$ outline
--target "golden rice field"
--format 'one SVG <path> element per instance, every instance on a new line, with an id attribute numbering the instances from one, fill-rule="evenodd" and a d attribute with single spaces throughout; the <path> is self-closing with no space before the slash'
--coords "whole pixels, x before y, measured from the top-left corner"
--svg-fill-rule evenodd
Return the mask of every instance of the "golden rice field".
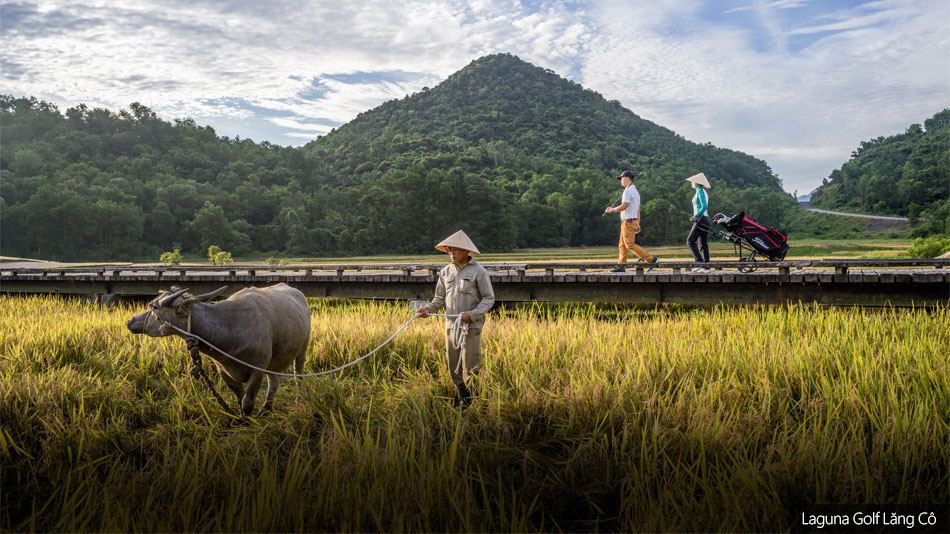
<path id="1" fill-rule="evenodd" d="M 104 308 L 56 298 L 0 296 L 0 445 L 2 456 L 2 530 L 27 532 L 496 531 L 787 531 L 804 508 L 813 503 L 948 503 L 950 483 L 950 309 L 861 309 L 800 306 L 690 309 L 587 306 L 515 307 L 493 311 L 482 337 L 487 361 L 480 382 L 481 395 L 469 409 L 458 409 L 440 357 L 443 347 L 440 320 L 417 321 L 372 359 L 332 376 L 285 383 L 277 396 L 274 413 L 236 425 L 187 372 L 190 362 L 181 339 L 130 336 L 123 323 L 142 306 Z M 371 350 L 411 317 L 405 304 L 312 301 L 312 345 L 307 371 L 326 370 Z"/>

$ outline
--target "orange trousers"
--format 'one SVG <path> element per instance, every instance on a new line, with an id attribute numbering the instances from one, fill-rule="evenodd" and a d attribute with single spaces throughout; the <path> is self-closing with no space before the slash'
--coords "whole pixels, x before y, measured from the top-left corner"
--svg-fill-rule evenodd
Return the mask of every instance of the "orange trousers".
<path id="1" fill-rule="evenodd" d="M 631 222 L 625 222 L 621 223 L 621 230 L 619 244 L 619 263 L 623 264 L 627 262 L 628 255 L 628 251 L 632 251 L 643 261 L 648 262 L 653 260 L 653 256 L 635 243 L 635 238 L 636 234 L 639 230 L 639 220 L 634 220 Z"/>

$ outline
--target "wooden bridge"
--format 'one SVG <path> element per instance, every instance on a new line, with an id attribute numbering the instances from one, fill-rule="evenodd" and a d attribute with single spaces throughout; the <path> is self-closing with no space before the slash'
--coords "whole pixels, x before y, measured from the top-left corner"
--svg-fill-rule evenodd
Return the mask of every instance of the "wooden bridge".
<path id="1" fill-rule="evenodd" d="M 609 273 L 615 262 L 559 263 L 485 263 L 499 301 L 722 304 L 751 304 L 814 303 L 835 305 L 892 306 L 929 306 L 950 304 L 950 259 L 923 260 L 810 260 L 771 262 L 716 261 L 704 264 L 711 272 L 695 273 L 690 270 L 700 264 L 683 261 L 660 262 L 653 271 L 645 263 L 630 263 L 626 273 Z M 3 269 L 0 263 L 0 292 L 10 294 L 73 294 L 105 303 L 117 300 L 151 297 L 173 285 L 190 288 L 195 292 L 210 291 L 224 285 L 230 286 L 227 295 L 248 286 L 265 286 L 284 281 L 314 298 L 397 299 L 428 299 L 432 296 L 440 264 L 162 266 L 114 266 Z M 754 266 L 755 272 L 739 272 Z"/>

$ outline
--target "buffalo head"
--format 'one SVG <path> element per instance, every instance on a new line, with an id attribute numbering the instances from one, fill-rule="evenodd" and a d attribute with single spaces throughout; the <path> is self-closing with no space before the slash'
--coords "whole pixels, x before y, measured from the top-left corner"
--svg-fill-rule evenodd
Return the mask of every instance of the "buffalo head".
<path id="1" fill-rule="evenodd" d="M 170 291 L 163 291 L 148 303 L 148 310 L 129 319 L 127 323 L 128 330 L 134 334 L 144 334 L 153 337 L 169 336 L 175 332 L 171 329 L 163 326 L 166 321 L 181 328 L 185 328 L 187 324 L 187 318 L 194 304 L 207 301 L 227 290 L 227 285 L 214 291 L 197 297 L 187 293 L 188 289 L 180 289 L 173 286 Z"/>

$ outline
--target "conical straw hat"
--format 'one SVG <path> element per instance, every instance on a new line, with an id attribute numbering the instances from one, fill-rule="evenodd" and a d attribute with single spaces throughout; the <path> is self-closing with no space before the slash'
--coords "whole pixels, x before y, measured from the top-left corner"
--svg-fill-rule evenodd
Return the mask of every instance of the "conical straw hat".
<path id="1" fill-rule="evenodd" d="M 452 247 L 467 250 L 473 255 L 479 255 L 480 253 L 469 237 L 461 229 L 435 246 L 436 249 L 447 253 L 447 247 Z"/>
<path id="2" fill-rule="evenodd" d="M 701 172 L 701 173 L 697 174 L 686 179 L 686 180 L 691 182 L 696 183 L 707 188 L 712 188 L 708 181 L 705 175 Z"/>

